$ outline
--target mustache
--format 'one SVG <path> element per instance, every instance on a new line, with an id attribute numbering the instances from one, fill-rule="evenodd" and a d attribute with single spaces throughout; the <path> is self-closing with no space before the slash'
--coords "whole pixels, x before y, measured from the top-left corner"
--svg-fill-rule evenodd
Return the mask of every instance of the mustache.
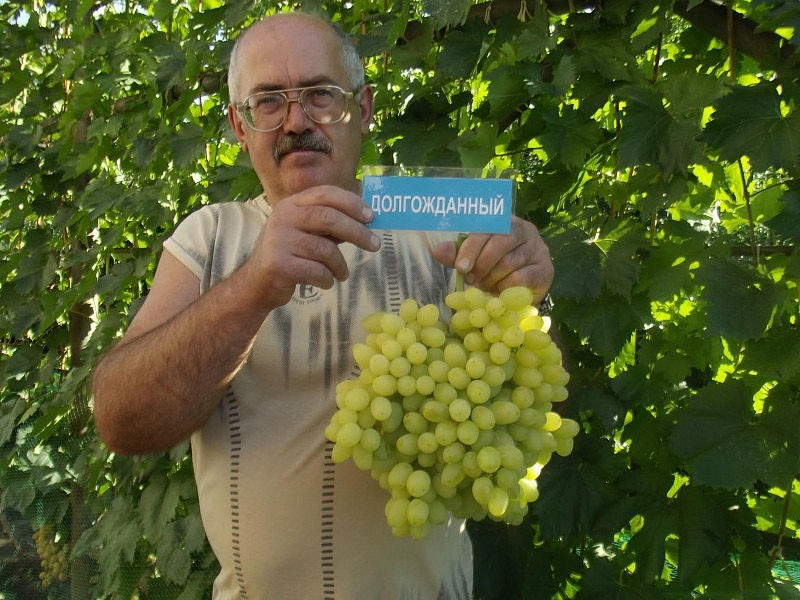
<path id="1" fill-rule="evenodd" d="M 280 161 L 286 154 L 295 151 L 315 151 L 330 154 L 332 150 L 332 145 L 326 140 L 315 137 L 313 133 L 308 131 L 299 134 L 295 133 L 289 133 L 277 140 L 273 148 L 273 156 L 276 162 Z"/>

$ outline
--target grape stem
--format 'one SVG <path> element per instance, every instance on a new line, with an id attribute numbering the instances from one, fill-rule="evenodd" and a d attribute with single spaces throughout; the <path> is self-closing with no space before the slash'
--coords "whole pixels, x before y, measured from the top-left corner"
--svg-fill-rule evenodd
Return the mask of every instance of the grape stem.
<path id="1" fill-rule="evenodd" d="M 454 286 L 454 291 L 464 291 L 464 275 L 458 271 L 456 271 Z M 462 243 L 467 238 L 467 234 L 462 233 L 458 235 L 456 241 L 456 255 L 457 255 Z"/>

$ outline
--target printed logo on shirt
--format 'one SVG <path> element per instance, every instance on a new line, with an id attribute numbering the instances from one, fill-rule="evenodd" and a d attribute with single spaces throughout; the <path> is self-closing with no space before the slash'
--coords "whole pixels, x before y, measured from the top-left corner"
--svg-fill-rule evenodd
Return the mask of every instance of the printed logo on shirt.
<path id="1" fill-rule="evenodd" d="M 321 298 L 321 293 L 319 289 L 313 286 L 306 284 L 299 284 L 296 288 L 295 293 L 292 298 L 293 303 L 304 305 L 319 301 Z"/>

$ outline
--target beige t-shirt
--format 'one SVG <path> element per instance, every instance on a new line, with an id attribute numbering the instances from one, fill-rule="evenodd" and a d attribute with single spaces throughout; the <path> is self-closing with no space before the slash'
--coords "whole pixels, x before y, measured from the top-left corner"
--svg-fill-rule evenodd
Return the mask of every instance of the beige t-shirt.
<path id="1" fill-rule="evenodd" d="M 437 264 L 430 256 L 432 236 L 416 232 L 381 232 L 383 246 L 378 253 L 368 253 L 348 244 L 340 245 L 352 275 L 329 290 L 299 285 L 290 303 L 269 314 L 260 329 L 252 353 L 214 414 L 192 437 L 192 452 L 204 527 L 222 569 L 214 584 L 214 599 L 325 599 L 355 600 L 378 599 L 468 599 L 472 588 L 472 549 L 463 521 L 452 519 L 448 525 L 438 526 L 423 540 L 393 537 L 383 515 L 388 493 L 350 461 L 334 465 L 324 431 L 335 408 L 334 389 L 337 382 L 356 373 L 350 347 L 364 336 L 359 325 L 363 317 L 377 310 L 396 310 L 405 297 L 441 304 L 450 287 L 451 271 Z M 248 256 L 271 211 L 263 196 L 252 200 L 206 206 L 189 216 L 166 242 L 164 247 L 197 275 L 203 292 L 232 273 Z"/>

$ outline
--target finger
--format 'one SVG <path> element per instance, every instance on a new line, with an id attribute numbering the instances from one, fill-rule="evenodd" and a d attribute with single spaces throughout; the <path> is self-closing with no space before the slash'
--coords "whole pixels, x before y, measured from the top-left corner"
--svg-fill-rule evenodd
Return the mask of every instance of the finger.
<path id="1" fill-rule="evenodd" d="M 484 282 L 485 285 L 490 286 L 499 291 L 508 287 L 517 286 L 526 286 L 534 292 L 534 300 L 537 304 L 543 300 L 549 290 L 554 278 L 554 270 L 548 246 L 541 237 L 537 229 L 531 223 L 523 222 L 522 229 L 526 242 L 517 248 L 504 258 L 492 274 L 492 279 Z"/>
<path id="2" fill-rule="evenodd" d="M 456 269 L 465 276 L 465 281 L 471 285 L 475 285 L 487 291 L 491 291 L 496 287 L 496 283 L 511 274 L 515 261 L 504 261 L 505 256 L 508 252 L 508 241 L 507 236 L 492 236 L 481 234 L 474 234 L 469 236 L 458 246 L 453 242 L 443 242 L 434 247 L 433 252 L 434 258 L 443 265 Z"/>
<path id="3" fill-rule="evenodd" d="M 457 254 L 454 263 L 454 267 L 461 273 L 465 275 L 473 272 L 480 261 L 485 269 L 487 262 L 491 259 L 482 257 L 486 246 L 490 241 L 492 236 L 487 234 L 470 234 L 463 240 L 458 248 Z"/>
<path id="4" fill-rule="evenodd" d="M 349 275 L 349 270 L 345 259 L 335 241 L 328 238 L 314 235 L 304 235 L 298 239 L 292 250 L 293 257 L 301 261 L 297 268 L 307 270 L 306 279 L 302 282 L 320 286 L 326 289 L 332 286 L 334 280 L 344 281 Z M 292 264 L 289 268 L 296 268 Z"/>
<path id="5" fill-rule="evenodd" d="M 554 273 L 552 263 L 548 262 L 527 265 L 520 269 L 514 271 L 504 278 L 496 283 L 494 292 L 498 293 L 504 289 L 516 286 L 521 286 L 528 287 L 533 293 L 533 304 L 536 305 L 540 304 L 546 296 L 552 283 Z"/>
<path id="6" fill-rule="evenodd" d="M 440 242 L 435 245 L 432 250 L 432 254 L 435 260 L 446 267 L 454 268 L 458 247 L 456 242 L 446 241 L 448 242 Z"/>
<path id="7" fill-rule="evenodd" d="M 332 240 L 337 243 L 349 242 L 365 250 L 374 251 L 380 247 L 380 238 L 364 225 L 373 219 L 373 212 L 356 194 L 331 186 L 313 188 L 310 193 L 299 195 L 293 199 L 293 206 L 297 212 L 295 218 L 299 227 L 306 231 Z"/>
<path id="8" fill-rule="evenodd" d="M 344 189 L 334 186 L 324 185 L 310 188 L 292 197 L 294 202 L 298 206 L 327 206 L 335 209 L 364 224 L 371 222 L 374 217 L 372 209 L 365 203 L 359 195 Z"/>
<path id="9" fill-rule="evenodd" d="M 474 234 L 466 238 L 457 252 L 455 244 L 441 244 L 434 249 L 434 257 L 447 266 L 456 266 L 460 272 L 466 273 L 465 282 L 495 294 L 508 287 L 520 285 L 530 288 L 534 293 L 537 303 L 545 296 L 553 280 L 553 268 L 548 248 L 534 225 L 528 221 L 515 217 L 512 223 L 512 230 L 510 234 L 489 236 L 481 234 Z"/>
<path id="10" fill-rule="evenodd" d="M 524 253 L 518 249 L 526 242 L 518 236 L 509 235 L 486 235 L 470 236 L 462 243 L 456 263 L 464 267 L 471 265 L 465 276 L 465 281 L 472 285 L 478 285 L 486 289 L 492 289 L 499 280 L 504 278 L 513 270 L 523 265 Z"/>
<path id="11" fill-rule="evenodd" d="M 523 258 L 524 254 L 517 249 L 506 251 L 506 240 L 500 241 L 495 239 L 487 243 L 474 268 L 465 277 L 465 282 L 490 292 L 497 292 L 499 282 L 512 277 L 514 273 L 525 266 Z"/>
<path id="12" fill-rule="evenodd" d="M 361 222 L 354 219 L 337 209 L 325 206 L 309 206 L 303 208 L 298 216 L 299 221 L 298 225 L 302 230 L 320 237 L 328 239 L 336 243 L 349 242 L 365 250 L 374 251 L 378 249 L 380 244 L 380 238 Z"/>

